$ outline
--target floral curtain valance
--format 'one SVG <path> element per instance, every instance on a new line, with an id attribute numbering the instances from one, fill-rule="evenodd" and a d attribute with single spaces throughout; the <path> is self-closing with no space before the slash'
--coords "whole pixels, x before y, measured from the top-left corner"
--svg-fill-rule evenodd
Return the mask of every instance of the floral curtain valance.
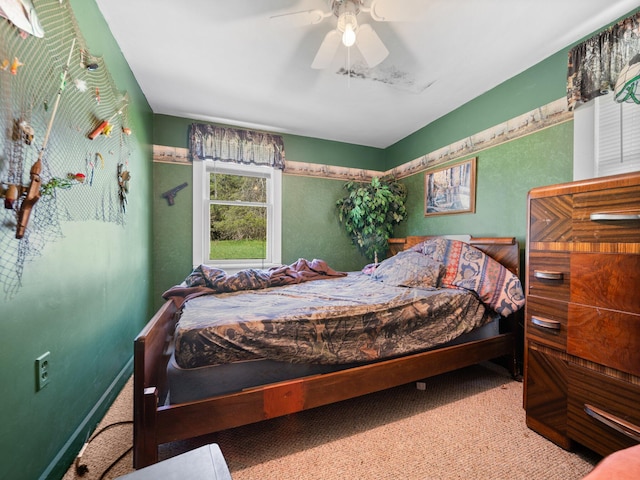
<path id="1" fill-rule="evenodd" d="M 568 66 L 567 95 L 569 110 L 596 97 L 613 91 L 620 73 L 635 55 L 640 54 L 640 11 L 572 48 L 569 53 Z"/>
<path id="2" fill-rule="evenodd" d="M 281 136 L 261 132 L 223 127 L 205 124 L 192 124 L 190 128 L 190 153 L 192 159 L 209 159 L 239 163 L 247 163 L 261 165 L 267 165 L 284 170 L 285 157 L 284 144 Z"/>

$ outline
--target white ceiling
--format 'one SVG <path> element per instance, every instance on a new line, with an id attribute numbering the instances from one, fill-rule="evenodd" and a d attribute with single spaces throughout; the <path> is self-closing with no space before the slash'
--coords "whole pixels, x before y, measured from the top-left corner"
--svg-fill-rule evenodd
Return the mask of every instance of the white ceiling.
<path id="1" fill-rule="evenodd" d="M 326 0 L 96 0 L 98 5 L 146 97 L 154 113 L 383 148 L 398 141 L 463 104 L 640 6 L 640 0 L 377 0 L 379 9 L 391 8 L 408 13 L 409 21 L 377 22 L 364 10 L 358 16 L 359 23 L 370 23 L 390 52 L 384 61 L 372 69 L 365 68 L 356 48 L 350 48 L 350 65 L 358 74 L 351 77 L 338 73 L 347 63 L 346 47 L 341 47 L 332 66 L 322 71 L 309 67 L 326 33 L 337 25 L 333 15 L 314 25 L 291 27 L 269 17 L 306 10 L 330 10 Z M 373 0 L 364 0 L 364 7 L 370 6 Z"/>

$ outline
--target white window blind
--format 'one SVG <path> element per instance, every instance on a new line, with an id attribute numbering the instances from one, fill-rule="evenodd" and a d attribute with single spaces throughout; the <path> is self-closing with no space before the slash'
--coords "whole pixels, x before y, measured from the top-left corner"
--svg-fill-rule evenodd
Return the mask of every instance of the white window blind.
<path id="1" fill-rule="evenodd" d="M 617 103 L 613 100 L 611 95 L 605 95 L 596 98 L 594 108 L 595 121 L 594 144 L 595 161 L 594 170 L 595 176 L 598 177 L 640 170 L 640 106 L 632 103 Z"/>

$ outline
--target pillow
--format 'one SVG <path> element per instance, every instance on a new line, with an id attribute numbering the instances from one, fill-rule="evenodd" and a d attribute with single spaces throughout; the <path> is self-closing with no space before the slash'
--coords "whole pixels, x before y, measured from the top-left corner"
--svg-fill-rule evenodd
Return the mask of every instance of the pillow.
<path id="1" fill-rule="evenodd" d="M 372 276 L 373 279 L 395 286 L 400 286 L 426 288 L 431 288 L 438 287 L 445 267 L 440 263 L 429 257 L 418 252 L 408 250 L 399 253 L 381 262 L 375 270 Z"/>
<path id="2" fill-rule="evenodd" d="M 525 300 L 523 290 L 519 278 L 498 262 L 474 247 L 463 242 L 444 238 L 433 238 L 413 247 L 409 250 L 421 253 L 445 265 L 445 271 L 440 285 L 446 287 L 455 287 L 462 288 L 476 292 L 482 301 L 492 309 L 503 316 L 507 316 L 523 307 Z"/>

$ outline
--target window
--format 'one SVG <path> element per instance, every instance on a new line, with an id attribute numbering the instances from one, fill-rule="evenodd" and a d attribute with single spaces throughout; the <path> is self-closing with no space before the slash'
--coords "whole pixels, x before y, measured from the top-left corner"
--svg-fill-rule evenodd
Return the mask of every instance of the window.
<path id="1" fill-rule="evenodd" d="M 610 94 L 598 97 L 577 108 L 574 113 L 574 180 L 612 175 L 640 170 L 640 107 L 632 103 L 616 103 Z"/>
<path id="2" fill-rule="evenodd" d="M 265 268 L 280 264 L 281 226 L 281 170 L 270 167 L 214 161 L 206 161 L 194 160 L 193 165 L 193 206 L 193 265 L 208 264 L 215 265 L 231 273 L 244 268 Z"/>

